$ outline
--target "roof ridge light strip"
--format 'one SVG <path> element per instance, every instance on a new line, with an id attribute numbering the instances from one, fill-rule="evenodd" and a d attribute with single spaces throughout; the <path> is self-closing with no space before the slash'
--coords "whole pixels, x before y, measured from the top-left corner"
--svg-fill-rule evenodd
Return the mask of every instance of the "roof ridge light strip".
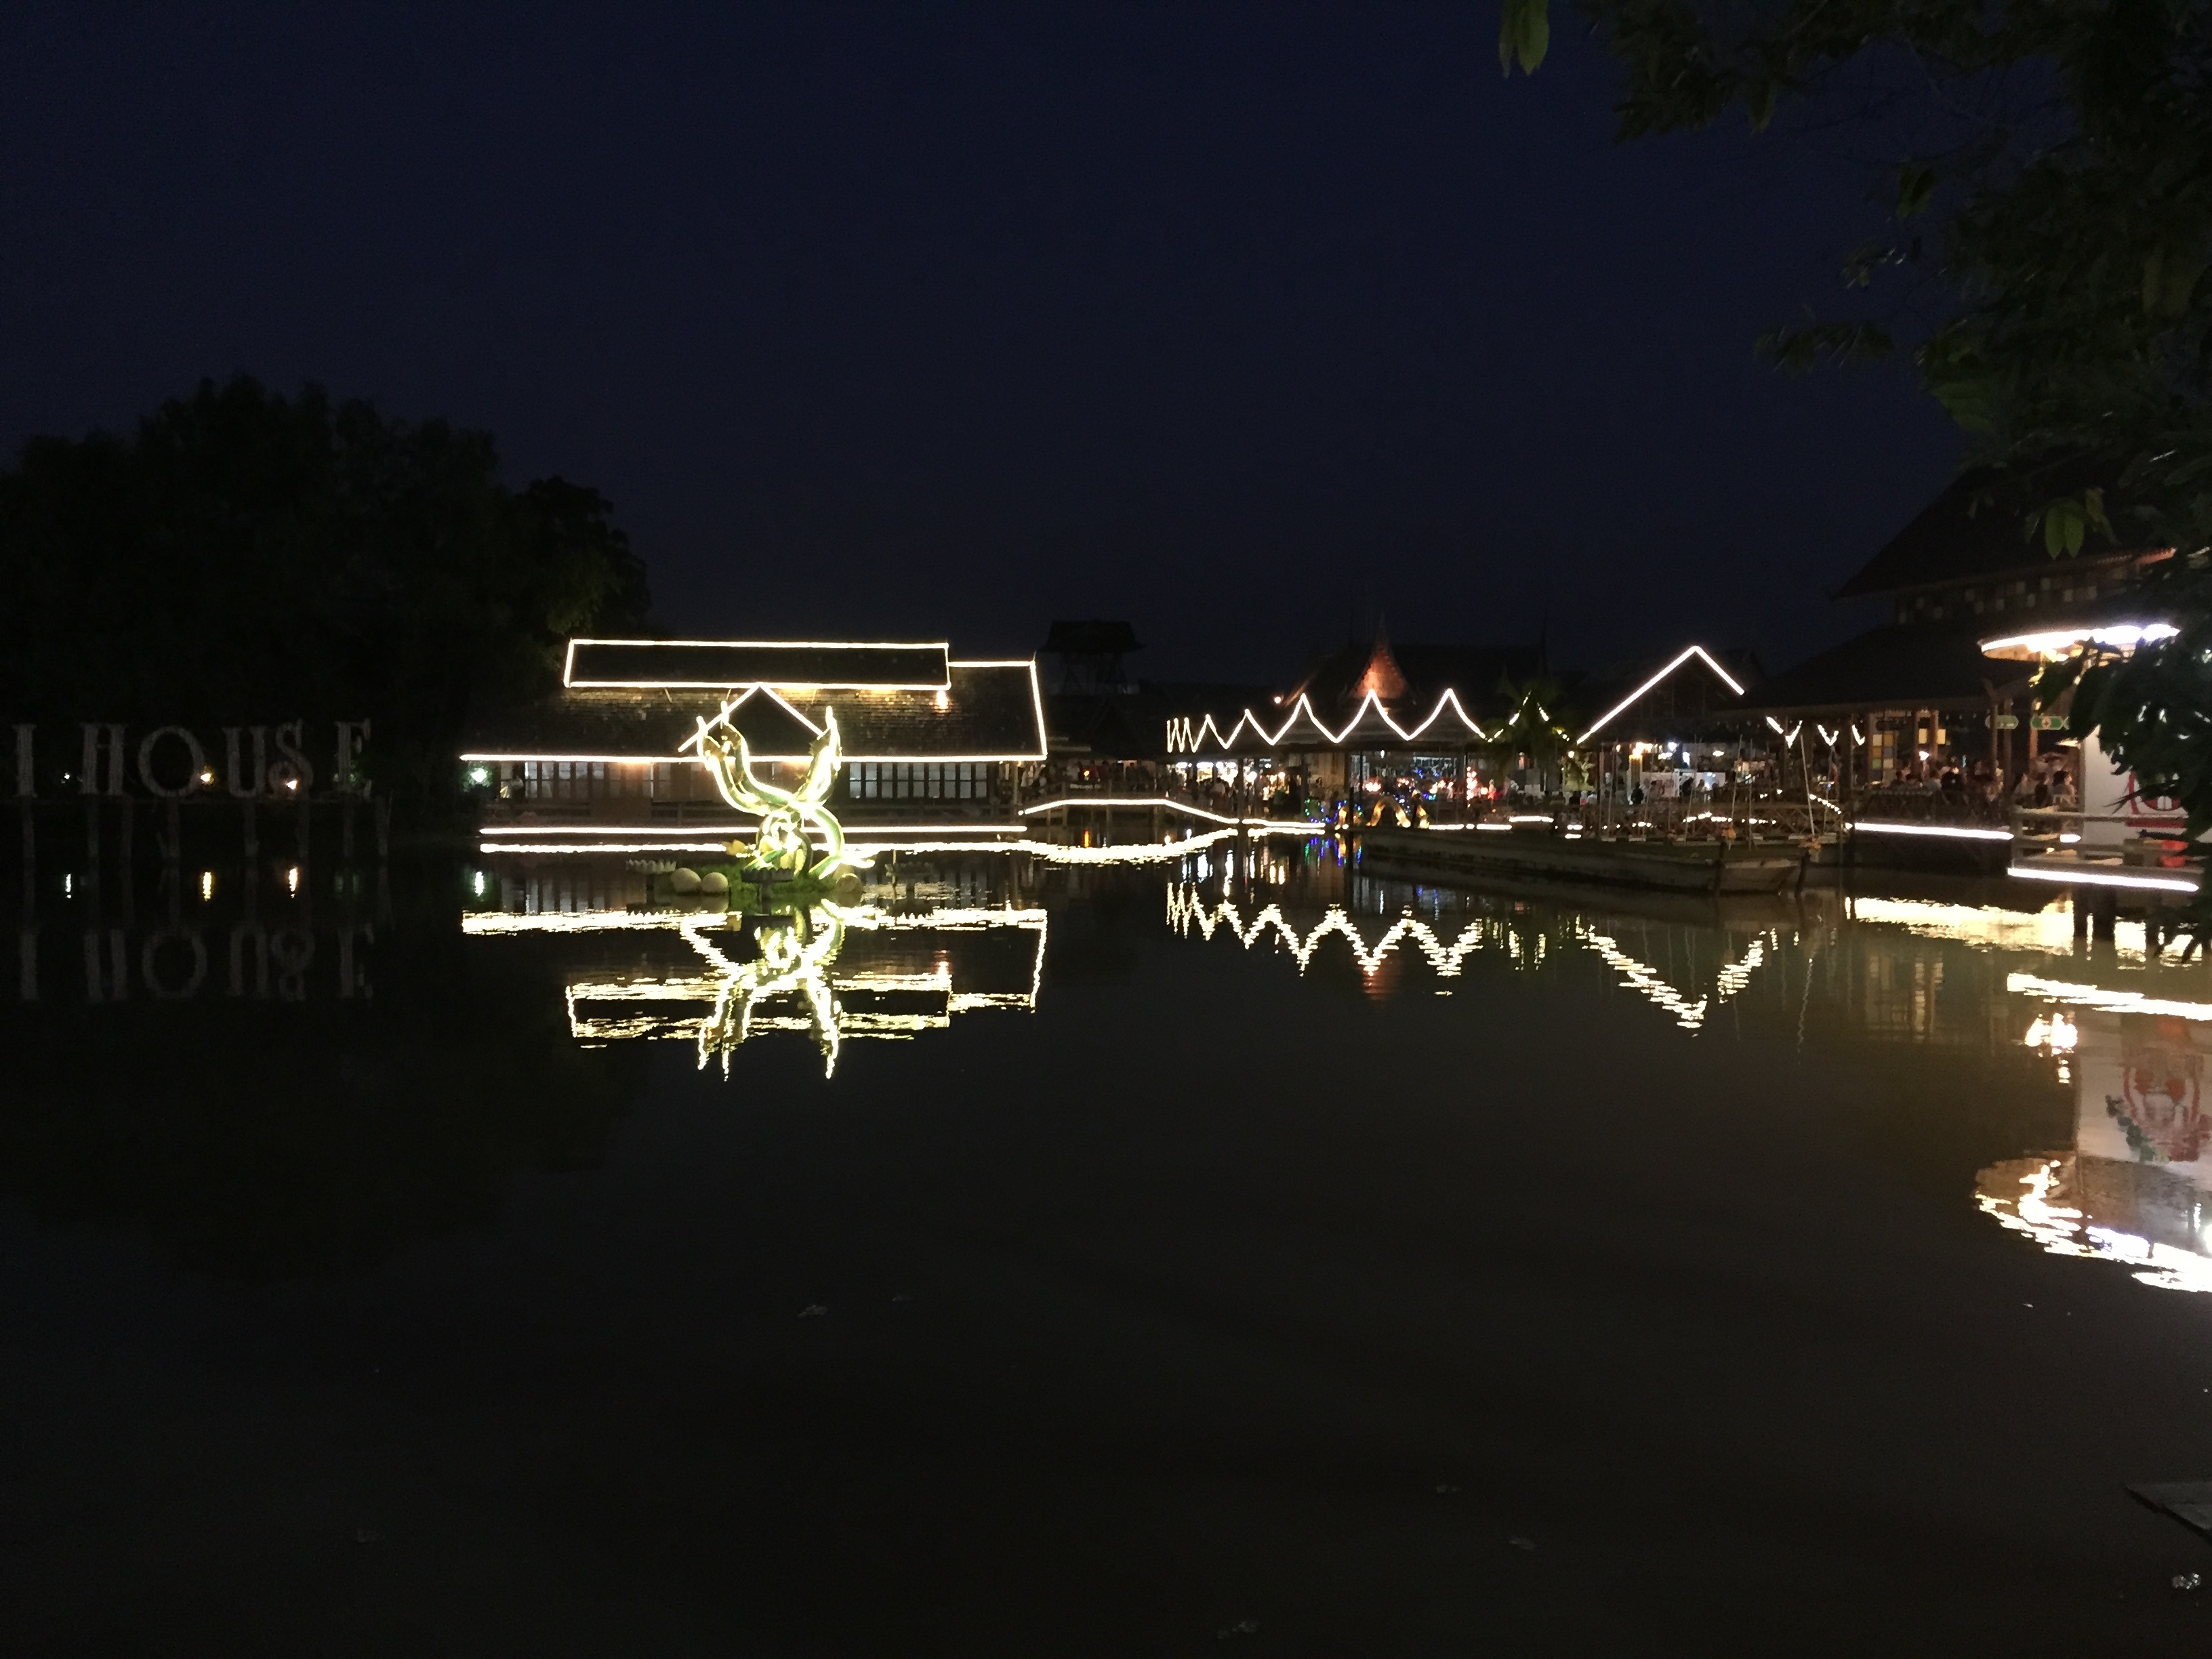
<path id="1" fill-rule="evenodd" d="M 1341 730 L 1332 733 L 1312 706 L 1309 695 L 1301 693 L 1281 726 L 1272 733 L 1248 706 L 1225 738 L 1209 713 L 1194 731 L 1187 716 L 1172 717 L 1167 723 L 1169 752 L 1196 753 L 1208 730 L 1224 750 L 1231 748 L 1248 724 L 1268 748 L 1279 744 L 1303 714 L 1330 744 L 1340 744 L 1365 717 L 1370 708 L 1401 741 L 1415 741 L 1441 717 L 1446 704 L 1449 702 L 1469 732 L 1486 742 L 1492 736 L 1467 713 L 1454 688 L 1446 688 L 1427 718 L 1410 729 L 1398 724 L 1371 690 Z"/>
<path id="2" fill-rule="evenodd" d="M 569 640 L 563 657 L 562 685 L 573 689 L 659 689 L 670 683 L 659 681 L 586 680 L 579 687 L 574 678 L 574 657 L 579 646 L 603 646 L 639 647 L 674 647 L 783 651 L 815 650 L 856 652 L 934 651 L 943 653 L 948 668 L 951 665 L 949 641 L 738 641 L 696 639 L 629 639 L 577 635 Z M 796 687 L 853 689 L 936 690 L 945 689 L 940 684 L 901 683 L 885 686 L 866 682 L 778 682 Z"/>
<path id="3" fill-rule="evenodd" d="M 1692 643 L 1595 721 L 1576 742 L 1586 742 L 1613 719 L 1673 673 L 1692 656 L 1699 657 L 1715 674 L 1739 696 L 1744 696 L 1745 689 L 1704 647 Z"/>

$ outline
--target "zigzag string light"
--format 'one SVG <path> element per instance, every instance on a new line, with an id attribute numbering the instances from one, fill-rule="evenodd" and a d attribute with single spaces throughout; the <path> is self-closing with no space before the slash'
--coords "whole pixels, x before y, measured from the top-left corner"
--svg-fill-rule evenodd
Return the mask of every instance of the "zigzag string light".
<path id="1" fill-rule="evenodd" d="M 1277 748 L 1303 715 L 1328 744 L 1337 746 L 1372 712 L 1401 741 L 1412 742 L 1420 738 L 1441 718 L 1449 704 L 1469 734 L 1486 742 L 1492 736 L 1467 713 L 1453 690 L 1447 688 L 1426 719 L 1410 728 L 1400 725 L 1389 714 L 1376 694 L 1370 692 L 1341 729 L 1333 733 L 1314 709 L 1308 695 L 1301 694 L 1280 726 L 1272 732 L 1250 708 L 1245 708 L 1225 738 L 1209 713 L 1194 727 L 1189 716 L 1170 717 L 1166 726 L 1168 752 L 1196 754 L 1209 732 L 1223 750 L 1231 750 L 1249 725 L 1264 748 Z"/>
<path id="2" fill-rule="evenodd" d="M 1738 696 L 1744 695 L 1745 687 L 1729 673 L 1710 653 L 1700 646 L 1692 644 L 1606 713 L 1577 739 L 1577 744 L 1587 742 L 1613 719 L 1643 697 L 1693 656 L 1700 659 Z"/>

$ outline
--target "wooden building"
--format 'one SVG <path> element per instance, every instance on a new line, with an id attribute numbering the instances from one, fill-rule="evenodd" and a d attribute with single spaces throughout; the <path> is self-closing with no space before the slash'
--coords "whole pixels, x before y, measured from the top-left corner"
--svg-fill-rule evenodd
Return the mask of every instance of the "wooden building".
<path id="1" fill-rule="evenodd" d="M 1464 801 L 1491 733 L 1511 711 L 1514 687 L 1532 683 L 1543 671 L 1542 652 L 1534 647 L 1468 647 L 1393 643 L 1379 632 L 1372 641 L 1324 655 L 1288 689 L 1261 700 L 1188 706 L 1168 718 L 1164 733 L 1168 761 L 1189 781 L 1229 778 L 1241 789 L 1323 804 L 1388 787 Z"/>
<path id="2" fill-rule="evenodd" d="M 1964 473 L 1836 592 L 1837 600 L 1878 600 L 1890 608 L 1890 619 L 1765 682 L 1747 700 L 1755 711 L 1790 725 L 1810 721 L 1845 789 L 1925 780 L 1953 769 L 2015 781 L 2045 746 L 2029 695 L 2035 662 L 2011 643 L 2024 637 L 2125 624 L 2141 607 L 2138 588 L 2148 568 L 2170 556 L 2170 549 L 2112 547 L 2054 559 L 2023 535 L 2021 507 L 1998 493 L 1993 473 Z"/>
<path id="3" fill-rule="evenodd" d="M 1168 758 L 1192 775 L 1229 770 L 1240 779 L 1256 772 L 1262 788 L 1280 785 L 1319 804 L 1384 791 L 1461 804 L 1513 787 L 1545 794 L 1560 789 L 1571 770 L 1576 786 L 1634 775 L 1648 751 L 1656 784 L 1663 751 L 1670 774 L 1678 756 L 1686 768 L 1694 747 L 1701 769 L 1721 769 L 1707 750 L 1724 744 L 1729 769 L 1741 758 L 1750 728 L 1739 701 L 1759 666 L 1747 652 L 1717 653 L 1699 646 L 1591 671 L 1549 671 L 1542 647 L 1395 644 L 1382 638 L 1322 658 L 1297 684 L 1263 701 L 1189 709 L 1168 722 Z M 1559 705 L 1537 711 L 1559 733 L 1551 744 L 1516 744 L 1510 723 L 1522 698 L 1533 691 Z"/>
<path id="4" fill-rule="evenodd" d="M 763 780 L 795 776 L 834 711 L 846 763 L 830 805 L 851 825 L 1011 822 L 1047 750 L 1042 699 L 1034 660 L 956 660 L 945 643 L 574 639 L 568 646 L 561 689 L 544 703 L 482 721 L 460 757 L 468 783 L 484 795 L 487 828 L 544 824 L 665 826 L 737 822 L 697 759 L 697 721 L 724 717 L 744 735 Z"/>

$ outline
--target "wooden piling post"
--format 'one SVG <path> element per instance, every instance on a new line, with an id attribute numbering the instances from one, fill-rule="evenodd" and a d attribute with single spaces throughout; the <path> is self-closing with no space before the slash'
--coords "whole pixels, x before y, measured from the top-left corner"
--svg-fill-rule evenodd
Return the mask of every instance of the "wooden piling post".
<path id="1" fill-rule="evenodd" d="M 2108 891 L 2099 894 L 2094 902 L 2093 921 L 2093 936 L 2098 941 L 2111 941 L 2116 937 L 2117 896 Z"/>

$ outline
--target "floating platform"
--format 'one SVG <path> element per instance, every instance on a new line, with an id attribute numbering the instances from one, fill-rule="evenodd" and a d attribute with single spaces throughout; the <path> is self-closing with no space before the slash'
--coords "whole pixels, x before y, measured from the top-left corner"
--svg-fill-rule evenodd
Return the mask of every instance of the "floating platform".
<path id="1" fill-rule="evenodd" d="M 1775 894 L 1801 886 L 1808 860 L 1808 849 L 1788 843 L 1641 842 L 1565 836 L 1547 829 L 1500 830 L 1374 829 L 1360 831 L 1361 862 L 1374 865 L 1379 873 L 1397 872 L 1439 878 L 1512 876 L 1589 884 L 1635 887 L 1692 895 Z"/>

